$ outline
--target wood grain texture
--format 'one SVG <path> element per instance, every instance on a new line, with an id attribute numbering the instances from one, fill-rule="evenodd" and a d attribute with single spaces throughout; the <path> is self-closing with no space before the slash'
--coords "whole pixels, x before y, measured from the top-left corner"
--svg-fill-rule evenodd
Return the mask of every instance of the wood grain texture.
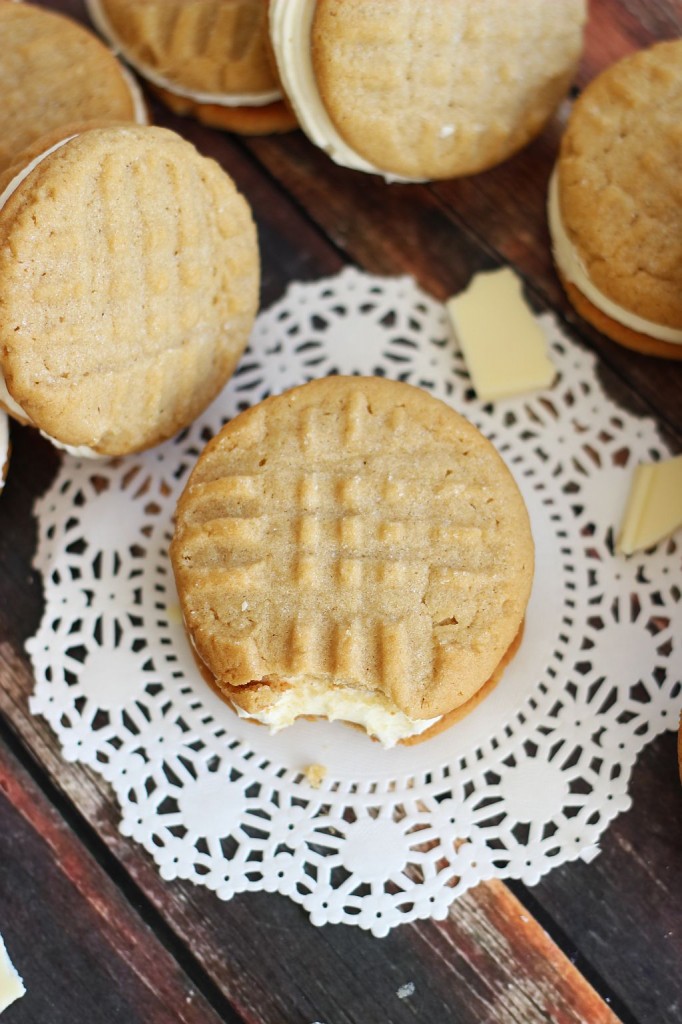
<path id="1" fill-rule="evenodd" d="M 0 927 L 28 993 L 7 1012 L 8 1024 L 44 1021 L 53 1024 L 126 1021 L 133 1024 L 218 1024 L 221 1018 L 214 1012 L 105 873 L 101 869 L 0 740 Z M 231 1024 L 240 1024 L 234 1013 Z"/>
<path id="2" fill-rule="evenodd" d="M 615 1024 L 617 1018 L 520 902 L 501 883 L 483 884 L 455 904 L 446 922 L 422 922 L 395 930 L 383 941 L 346 926 L 312 927 L 294 903 L 266 893 L 244 894 L 223 905 L 210 893 L 186 883 L 163 883 L 148 855 L 118 833 L 116 807 L 106 783 L 87 768 L 64 763 L 47 725 L 26 711 L 26 666 L 0 647 L 0 713 L 11 720 L 22 741 L 91 828 L 96 852 L 101 841 L 128 877 L 127 894 L 135 905 L 141 901 L 165 923 L 246 1024 L 297 1024 L 308 1019 L 347 1024 L 368 1020 L 396 1024 L 414 1021 L 472 1024 L 544 1024 L 549 1020 L 567 1024 Z M 414 984 L 414 996 L 401 999 L 397 993 L 406 983 Z"/>
<path id="3" fill-rule="evenodd" d="M 672 426 L 679 421 L 679 395 L 682 388 L 682 364 L 643 356 L 625 349 L 600 334 L 578 316 L 565 298 L 552 264 L 545 213 L 547 186 L 571 105 L 567 98 L 539 138 L 510 160 L 483 174 L 422 187 L 387 185 L 379 178 L 338 167 L 298 133 L 283 138 L 252 139 L 247 145 L 347 256 L 376 273 L 411 273 L 434 297 L 443 299 L 465 287 L 474 272 L 509 262 L 524 277 L 539 305 L 555 308 L 579 338 L 585 341 L 655 414 Z M 682 34 L 682 6 L 678 3 L 623 3 L 618 0 L 592 0 L 585 38 L 585 51 L 577 80 L 578 89 L 615 60 L 644 45 Z"/>
<path id="4" fill-rule="evenodd" d="M 631 783 L 633 806 L 605 835 L 601 855 L 589 865 L 581 863 L 565 865 L 546 876 L 530 893 L 533 908 L 540 906 L 562 929 L 566 938 L 589 963 L 599 963 L 600 972 L 639 1021 L 654 1024 L 677 1024 L 682 1012 L 682 994 L 679 982 L 679 966 L 682 961 L 682 930 L 679 925 L 682 902 L 682 876 L 679 857 L 682 850 L 682 794 L 677 773 L 676 738 L 669 732 L 642 752 Z"/>
<path id="5" fill-rule="evenodd" d="M 118 811 L 108 786 L 86 767 L 65 763 L 50 729 L 26 708 L 32 682 L 23 644 L 39 624 L 41 583 L 29 569 L 36 536 L 30 513 L 34 498 L 48 486 L 61 457 L 31 430 L 13 427 L 14 452 L 7 488 L 0 502 L 0 717 L 63 814 L 53 811 L 14 765 L 11 776 L 29 796 L 0 799 L 0 889 L 16 901 L 15 882 L 30 861 L 43 865 L 45 884 L 34 882 L 35 899 L 52 903 L 44 934 L 31 930 L 32 915 L 15 902 L 11 938 L 29 981 L 21 943 L 28 942 L 39 963 L 47 962 L 72 903 L 79 923 L 63 970 L 82 988 L 93 973 L 104 996 L 87 1001 L 88 1021 L 159 1019 L 188 980 L 171 959 L 190 962 L 207 1011 L 201 1020 L 242 1020 L 247 1024 L 402 1024 L 419 1020 L 423 1024 L 609 1024 L 617 1018 L 566 956 L 568 951 L 602 990 L 611 994 L 622 1020 L 639 1024 L 666 1024 L 680 1018 L 674 964 L 679 962 L 679 930 L 672 917 L 682 901 L 679 876 L 672 866 L 672 821 L 680 794 L 670 770 L 671 737 L 660 737 L 643 755 L 633 774 L 634 809 L 611 825 L 595 862 L 564 865 L 529 892 L 497 884 L 480 886 L 455 904 L 446 922 L 424 922 L 400 928 L 382 940 L 343 926 L 314 929 L 291 901 L 262 893 L 243 895 L 223 905 L 209 892 L 181 883 L 163 884 L 151 859 L 117 831 Z M 474 178 L 428 186 L 393 186 L 337 167 L 298 134 L 245 142 L 177 118 L 153 101 L 155 120 L 179 131 L 228 169 L 252 205 L 258 224 L 263 261 L 262 300 L 266 306 L 281 295 L 289 282 L 333 274 L 349 260 L 377 273 L 410 273 L 437 299 L 461 289 L 474 271 L 509 261 L 524 275 L 531 300 L 539 308 L 555 308 L 585 344 L 599 354 L 601 379 L 612 396 L 635 411 L 658 415 L 674 444 L 680 445 L 682 367 L 625 352 L 582 324 L 566 303 L 549 261 L 543 199 L 568 105 L 533 145 L 499 168 Z M 583 85 L 601 67 L 638 46 L 682 31 L 682 6 L 669 0 L 591 0 L 591 27 L 579 80 Z M 80 1020 L 67 1014 L 73 1003 L 34 1016 L 26 999 L 15 1022 Z M 44 0 L 44 5 L 84 19 L 82 0 Z M 155 951 L 160 950 L 158 1002 L 150 993 Z M 106 978 L 99 967 L 104 950 L 113 960 Z M 10 836 L 11 859 L 2 860 L 4 836 Z M 92 931 L 92 959 L 80 942 Z M 399 989 L 412 981 L 415 993 L 400 999 Z M 126 937 L 138 937 L 133 958 Z M 535 910 L 539 923 L 517 897 Z"/>
<path id="6" fill-rule="evenodd" d="M 336 167 L 298 134 L 283 140 L 250 140 L 251 151 L 289 191 L 346 256 L 376 274 L 411 274 L 426 291 L 442 300 L 466 287 L 473 273 L 510 263 L 525 280 L 528 294 L 537 309 L 553 308 L 577 338 L 599 354 L 605 371 L 609 371 L 633 397 L 625 403 L 634 410 L 639 397 L 648 411 L 672 427 L 678 422 L 682 364 L 632 353 L 606 338 L 580 319 L 564 296 L 551 261 L 545 213 L 546 190 L 558 147 L 557 125 L 520 154 L 494 170 L 473 178 L 421 187 L 398 185 L 387 186 L 376 178 Z"/>

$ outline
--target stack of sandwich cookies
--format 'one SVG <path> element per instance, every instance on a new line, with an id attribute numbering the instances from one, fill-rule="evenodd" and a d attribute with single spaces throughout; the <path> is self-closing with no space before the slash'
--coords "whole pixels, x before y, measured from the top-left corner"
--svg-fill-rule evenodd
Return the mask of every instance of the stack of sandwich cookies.
<path id="1" fill-rule="evenodd" d="M 318 380 L 261 403 L 231 421 L 203 451 L 179 502 L 171 556 L 186 627 L 197 656 L 218 690 L 240 714 L 279 729 L 302 717 L 340 719 L 360 726 L 387 746 L 423 739 L 445 728 L 498 677 L 520 637 L 533 574 L 533 545 L 526 509 L 516 484 L 493 446 L 457 412 L 419 389 L 380 378 L 331 378 Z"/>
<path id="2" fill-rule="evenodd" d="M 270 0 L 270 38 L 281 81 L 305 133 L 341 166 L 385 176 L 389 180 L 415 181 L 468 175 L 492 167 L 522 147 L 541 130 L 569 87 L 581 50 L 586 0 L 565 0 L 560 4 L 548 4 L 543 0 L 522 0 L 511 5 L 507 0 Z"/>
<path id="3" fill-rule="evenodd" d="M 256 234 L 247 203 L 220 167 L 170 130 L 132 125 L 86 129 L 56 141 L 49 137 L 26 152 L 23 168 L 8 181 L 9 171 L 0 181 L 0 402 L 17 420 L 36 426 L 55 444 L 81 456 L 119 455 L 156 445 L 193 421 L 225 384 L 245 347 L 254 320 L 258 300 L 259 268 Z"/>
<path id="4" fill-rule="evenodd" d="M 287 131 L 297 126 L 295 117 L 284 100 L 271 61 L 267 36 L 267 0 L 86 0 L 91 19 L 102 35 L 148 83 L 164 102 L 178 114 L 190 115 L 211 126 L 247 134 L 260 134 Z"/>
<path id="5" fill-rule="evenodd" d="M 147 124 L 147 112 L 136 82 L 102 43 L 86 29 L 67 18 L 42 8 L 0 0 L 0 36 L 2 43 L 0 54 L 0 173 L 13 162 L 17 155 L 39 138 L 55 130 L 65 130 L 71 123 L 93 121 L 100 123 L 130 121 Z"/>
<path id="6" fill-rule="evenodd" d="M 550 186 L 548 214 L 555 262 L 570 301 L 581 315 L 614 341 L 647 354 L 682 359 L 682 40 L 661 43 L 621 60 L 592 81 L 576 103 L 563 139 L 559 158 Z"/>

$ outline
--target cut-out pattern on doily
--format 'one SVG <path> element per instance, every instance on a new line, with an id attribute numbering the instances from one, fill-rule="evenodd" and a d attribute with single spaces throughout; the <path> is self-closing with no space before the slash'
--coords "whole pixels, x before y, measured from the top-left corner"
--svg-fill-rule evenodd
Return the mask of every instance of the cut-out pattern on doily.
<path id="1" fill-rule="evenodd" d="M 315 923 L 346 922 L 382 935 L 401 921 L 445 916 L 453 899 L 484 878 L 517 878 L 531 885 L 553 866 L 575 858 L 592 859 L 609 820 L 629 806 L 626 783 L 637 753 L 655 734 L 674 725 L 680 690 L 682 617 L 678 543 L 673 539 L 628 559 L 613 555 L 613 536 L 635 463 L 667 455 L 652 423 L 621 410 L 601 391 L 592 356 L 566 338 L 550 315 L 539 317 L 560 375 L 551 390 L 485 405 L 476 400 L 442 306 L 421 292 L 410 279 L 379 279 L 349 269 L 333 279 L 291 286 L 283 299 L 260 315 L 248 351 L 227 390 L 190 429 L 154 451 L 107 464 L 65 459 L 52 488 L 35 506 L 40 536 L 36 562 L 45 583 L 45 614 L 36 636 L 27 642 L 37 678 L 30 709 L 48 719 L 69 759 L 91 765 L 112 784 L 122 810 L 121 830 L 151 852 L 165 879 L 184 878 L 211 888 L 224 900 L 244 890 L 280 891 L 302 905 Z M 167 553 L 175 502 L 204 443 L 236 412 L 274 392 L 333 372 L 387 375 L 422 386 L 460 409 L 496 444 L 516 476 L 529 507 L 537 548 L 537 571 L 522 648 L 491 695 L 463 721 L 422 746 L 385 751 L 358 732 L 339 724 L 301 722 L 277 735 L 236 717 L 201 680 L 185 639 Z M 327 766 L 321 788 L 312 789 L 302 770 L 311 762 Z"/>

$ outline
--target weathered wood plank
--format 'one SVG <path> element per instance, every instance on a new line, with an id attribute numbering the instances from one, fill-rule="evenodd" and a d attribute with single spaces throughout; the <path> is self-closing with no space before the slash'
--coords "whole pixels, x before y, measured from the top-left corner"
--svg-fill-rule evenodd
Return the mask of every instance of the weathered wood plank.
<path id="1" fill-rule="evenodd" d="M 565 1024 L 615 1024 L 615 1016 L 516 898 L 502 884 L 482 885 L 456 903 L 447 922 L 424 922 L 400 928 L 382 940 L 343 926 L 313 928 L 294 904 L 283 898 L 262 893 L 246 894 L 222 905 L 211 893 L 184 883 L 163 884 L 149 856 L 116 831 L 117 811 L 106 783 L 85 768 L 64 763 L 48 726 L 28 714 L 25 695 L 29 684 L 25 663 L 0 646 L 0 713 L 12 722 L 23 742 L 92 829 L 91 842 L 103 842 L 129 876 L 131 886 L 151 906 L 248 1024 L 296 1024 L 305 1019 L 351 1024 L 370 1019 L 395 1024 L 414 1020 L 479 1024 L 545 1024 L 549 1018 Z M 401 999 L 396 993 L 407 983 L 414 984 L 414 996 Z"/>
<path id="2" fill-rule="evenodd" d="M 621 347 L 607 339 L 580 318 L 567 301 L 553 268 L 545 210 L 548 181 L 559 150 L 561 136 L 571 107 L 567 100 L 537 140 L 511 160 L 485 174 L 432 186 L 454 219 L 474 232 L 480 241 L 522 273 L 548 304 L 559 310 L 576 331 L 599 353 L 600 357 L 648 401 L 656 412 L 670 423 L 679 422 L 679 395 L 682 384 L 682 363 L 642 356 Z M 621 0 L 592 0 L 585 35 L 585 49 L 576 81 L 577 89 L 583 87 L 606 67 L 637 49 L 682 34 L 682 3 L 626 3 Z"/>
<path id="3" fill-rule="evenodd" d="M 100 868 L 0 740 L 0 920 L 2 931 L 28 992 L 7 1014 L 13 1024 L 43 1021 L 53 1024 L 90 1024 L 126 1020 L 133 1024 L 217 1024 L 222 1019 L 238 1024 L 238 1015 L 218 1016 L 151 931 L 136 914 L 104 871 Z"/>
<path id="4" fill-rule="evenodd" d="M 668 424 L 678 423 L 682 362 L 644 357 L 615 344 L 580 319 L 567 302 L 552 266 L 545 212 L 547 186 L 570 105 L 567 101 L 537 140 L 510 160 L 486 173 L 424 187 L 387 185 L 377 178 L 337 167 L 299 133 L 283 137 L 248 140 L 247 146 L 348 256 L 376 273 L 410 273 L 438 299 L 461 290 L 475 271 L 503 262 L 512 264 L 528 281 L 538 299 L 560 311 L 575 332 Z M 585 52 L 578 80 L 583 85 L 610 63 L 641 45 L 682 33 L 682 9 L 679 4 L 622 3 L 617 0 L 591 0 Z"/>
<path id="5" fill-rule="evenodd" d="M 566 300 L 551 262 L 545 211 L 547 185 L 569 108 L 567 101 L 539 138 L 512 159 L 482 175 L 424 186 L 387 185 L 378 178 L 337 167 L 298 132 L 237 142 L 230 136 L 205 129 L 191 120 L 174 117 L 152 100 L 155 122 L 178 130 L 229 170 L 251 203 L 259 223 L 264 273 L 262 297 L 267 304 L 281 291 L 282 267 L 288 267 L 285 279 L 305 279 L 331 272 L 320 255 L 315 232 L 306 232 L 305 240 L 287 235 L 288 205 L 273 202 L 272 188 L 259 188 L 239 152 L 244 144 L 282 188 L 291 194 L 329 240 L 348 258 L 375 273 L 411 273 L 428 292 L 441 299 L 462 289 L 475 272 L 504 262 L 513 265 L 525 277 L 537 302 L 557 309 L 579 337 L 596 350 L 613 374 L 604 373 L 607 385 L 632 394 L 631 407 L 639 397 L 670 427 L 679 422 L 679 395 L 682 388 L 682 363 L 642 356 L 618 346 L 580 319 Z M 638 47 L 682 32 L 682 6 L 672 1 L 651 5 L 641 0 L 592 0 L 578 84 L 584 84 L 606 65 Z M 64 11 L 86 22 L 83 0 L 42 0 L 43 5 Z M 279 275 L 270 272 L 269 257 L 278 252 Z M 268 224 L 258 215 L 267 210 Z"/>
<path id="6" fill-rule="evenodd" d="M 414 186 L 386 185 L 372 178 L 358 182 L 361 176 L 329 164 L 326 174 L 319 162 L 323 157 L 298 134 L 291 137 L 284 152 L 281 141 L 251 140 L 248 147 L 297 198 L 312 218 L 320 219 L 335 245 L 363 267 L 376 274 L 411 274 L 428 293 L 442 300 L 464 288 L 473 274 L 509 261 L 526 278 L 528 298 L 538 310 L 550 308 L 558 312 L 579 340 L 596 350 L 603 359 L 599 366 L 599 376 L 608 393 L 633 413 L 654 415 L 672 430 L 679 426 L 679 395 L 682 384 L 682 363 L 644 357 L 611 343 L 579 319 L 566 302 L 551 265 L 544 218 L 544 189 L 534 198 L 535 213 L 527 217 L 516 233 L 500 227 L 506 215 L 495 199 L 485 196 L 490 236 L 478 224 L 475 231 L 454 211 L 467 208 L 474 185 L 460 182 L 415 190 Z M 442 189 L 468 189 L 466 199 L 443 202 Z M 513 195 L 515 176 L 495 188 L 500 197 Z M 533 205 L 524 185 L 519 188 L 520 201 Z M 532 240 L 542 234 L 544 249 Z M 539 266 L 524 266 L 525 257 Z M 515 160 L 530 159 L 524 154 Z"/>
<path id="7" fill-rule="evenodd" d="M 567 940 L 592 964 L 598 964 L 602 976 L 642 1024 L 677 1024 L 682 1011 L 679 966 L 682 961 L 682 932 L 680 928 L 680 908 L 682 904 L 682 876 L 680 872 L 680 852 L 682 848 L 681 796 L 677 766 L 676 737 L 668 732 L 644 750 L 632 778 L 633 807 L 605 835 L 600 856 L 589 865 L 577 863 L 558 868 L 527 893 L 516 889 L 522 899 L 530 898 L 532 908 L 540 907 L 561 927 Z"/>

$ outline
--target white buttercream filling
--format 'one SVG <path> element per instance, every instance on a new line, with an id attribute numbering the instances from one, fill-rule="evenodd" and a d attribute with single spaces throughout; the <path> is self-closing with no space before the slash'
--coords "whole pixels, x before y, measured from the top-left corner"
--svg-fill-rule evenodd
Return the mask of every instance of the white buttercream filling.
<path id="1" fill-rule="evenodd" d="M 399 709 L 384 694 L 345 687 L 336 687 L 319 680 L 293 680 L 291 687 L 283 691 L 271 706 L 257 713 L 249 713 L 235 704 L 235 708 L 240 717 L 253 719 L 267 725 L 273 733 L 293 724 L 299 716 L 312 716 L 355 723 L 363 727 L 369 735 L 376 737 L 386 749 L 393 747 L 399 741 L 422 733 L 439 721 L 441 716 L 429 719 L 412 719 Z"/>
<path id="2" fill-rule="evenodd" d="M 187 88 L 161 74 L 152 67 L 136 58 L 114 30 L 104 10 L 102 0 L 86 0 L 86 6 L 92 22 L 100 33 L 130 65 L 136 69 L 142 77 L 173 94 L 201 103 L 229 107 L 264 106 L 282 99 L 282 93 L 277 89 L 248 93 L 211 93 Z"/>
<path id="3" fill-rule="evenodd" d="M 327 153 L 334 162 L 350 169 L 381 175 L 389 182 L 413 182 L 426 180 L 392 175 L 370 163 L 348 145 L 336 129 L 324 105 L 318 89 L 313 66 L 310 39 L 316 0 L 272 0 L 270 7 L 270 32 L 273 49 L 281 81 L 301 127 L 310 140 Z"/>
<path id="4" fill-rule="evenodd" d="M 120 65 L 121 71 L 132 98 L 134 111 L 134 119 L 135 123 L 145 126 L 149 124 L 148 112 L 141 90 L 134 76 L 124 67 Z"/>
<path id="5" fill-rule="evenodd" d="M 558 173 L 555 167 L 550 180 L 548 199 L 548 220 L 555 262 L 565 279 L 575 285 L 584 296 L 597 308 L 606 315 L 630 329 L 661 341 L 682 344 L 682 329 L 659 324 L 639 316 L 610 299 L 599 290 L 590 279 L 587 269 L 566 231 L 561 217 L 558 188 Z"/>
<path id="6" fill-rule="evenodd" d="M 30 419 L 18 403 L 14 399 L 9 392 L 6 385 L 4 374 L 0 366 L 0 405 L 4 408 L 11 414 L 22 420 Z"/>
<path id="7" fill-rule="evenodd" d="M 39 164 L 51 154 L 78 136 L 72 135 L 61 140 L 40 154 L 32 160 L 12 179 L 4 190 L 0 195 L 0 209 L 2 209 L 11 196 L 19 186 Z"/>
<path id="8" fill-rule="evenodd" d="M 0 196 L 0 211 L 15 191 L 37 166 L 51 154 L 78 136 L 72 135 L 58 142 L 29 162 L 10 182 Z M 33 426 L 37 426 L 28 414 L 9 392 L 1 365 L 0 367 L 0 403 L 12 414 L 21 420 L 27 421 Z M 40 433 L 55 446 L 77 457 L 100 458 L 104 456 L 87 446 L 71 446 L 64 444 L 41 430 Z"/>

